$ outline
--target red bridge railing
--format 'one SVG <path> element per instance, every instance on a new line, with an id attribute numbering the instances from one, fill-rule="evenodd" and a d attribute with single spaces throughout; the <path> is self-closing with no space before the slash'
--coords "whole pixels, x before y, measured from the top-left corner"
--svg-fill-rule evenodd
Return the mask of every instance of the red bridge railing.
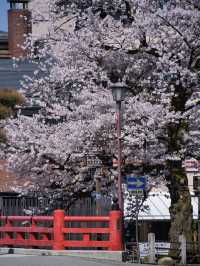
<path id="1" fill-rule="evenodd" d="M 63 210 L 56 210 L 53 216 L 0 216 L 0 246 L 19 247 L 43 247 L 58 250 L 62 250 L 75 247 L 78 248 L 102 248 L 114 251 L 123 250 L 121 220 L 122 216 L 120 211 L 111 211 L 109 216 L 65 216 Z M 78 234 L 81 236 L 81 240 L 73 240 L 69 239 Z M 107 235 L 107 240 L 103 240 L 103 235 Z M 78 222 L 81 226 L 76 226 Z M 96 226 L 100 223 L 99 227 Z M 104 226 L 100 225 L 104 223 Z M 106 223 L 107 227 L 104 227 Z"/>

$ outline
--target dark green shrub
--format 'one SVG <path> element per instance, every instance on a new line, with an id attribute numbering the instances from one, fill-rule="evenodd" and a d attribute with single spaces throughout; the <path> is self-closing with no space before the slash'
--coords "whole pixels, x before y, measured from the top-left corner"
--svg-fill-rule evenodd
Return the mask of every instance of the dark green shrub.
<path id="1" fill-rule="evenodd" d="M 11 108 L 13 109 L 16 105 L 20 105 L 24 103 L 25 101 L 24 97 L 18 92 L 13 90 L 4 90 L 0 91 L 0 104 Z"/>

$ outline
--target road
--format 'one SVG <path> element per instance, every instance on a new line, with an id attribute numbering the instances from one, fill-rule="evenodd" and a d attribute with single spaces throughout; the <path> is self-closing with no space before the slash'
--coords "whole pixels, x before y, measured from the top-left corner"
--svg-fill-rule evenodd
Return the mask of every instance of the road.
<path id="1" fill-rule="evenodd" d="M 133 266 L 133 264 L 129 263 L 112 262 L 108 262 L 104 261 L 104 262 L 96 260 L 90 260 L 79 258 L 59 256 L 28 256 L 18 255 L 12 254 L 14 255 L 0 255 L 0 266 L 115 266 L 113 265 L 120 266 Z M 134 266 L 137 266 L 137 264 L 134 264 Z"/>

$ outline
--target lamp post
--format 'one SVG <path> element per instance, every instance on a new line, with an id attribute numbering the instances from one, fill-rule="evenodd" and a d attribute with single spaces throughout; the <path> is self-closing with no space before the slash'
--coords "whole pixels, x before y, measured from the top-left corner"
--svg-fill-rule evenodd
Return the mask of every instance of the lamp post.
<path id="1" fill-rule="evenodd" d="M 118 84 L 111 86 L 113 98 L 116 103 L 116 119 L 117 137 L 118 155 L 118 179 L 117 181 L 118 185 L 118 199 L 119 207 L 122 212 L 123 215 L 124 213 L 123 192 L 122 191 L 122 177 L 121 170 L 122 154 L 121 135 L 121 104 L 125 97 L 125 93 L 126 87 L 127 86 L 117 85 Z"/>

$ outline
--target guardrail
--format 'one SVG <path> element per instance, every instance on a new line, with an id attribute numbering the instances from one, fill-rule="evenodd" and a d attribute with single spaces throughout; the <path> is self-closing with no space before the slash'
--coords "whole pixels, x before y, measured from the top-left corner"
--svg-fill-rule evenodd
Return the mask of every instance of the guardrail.
<path id="1" fill-rule="evenodd" d="M 75 248 L 100 248 L 115 251 L 123 250 L 122 231 L 121 224 L 122 226 L 122 216 L 121 211 L 111 211 L 109 216 L 65 216 L 64 211 L 62 210 L 55 210 L 53 216 L 0 216 L 0 246 L 19 247 L 43 247 L 55 250 L 61 250 Z M 71 240 L 72 236 L 76 234 L 80 234 L 80 239 Z M 101 240 L 103 235 L 107 235 L 107 240 Z M 106 223 L 107 227 L 100 226 L 102 223 Z M 81 223 L 81 227 L 76 225 L 77 222 Z M 71 226 L 67 226 L 70 222 Z M 98 222 L 100 225 L 96 226 Z"/>

